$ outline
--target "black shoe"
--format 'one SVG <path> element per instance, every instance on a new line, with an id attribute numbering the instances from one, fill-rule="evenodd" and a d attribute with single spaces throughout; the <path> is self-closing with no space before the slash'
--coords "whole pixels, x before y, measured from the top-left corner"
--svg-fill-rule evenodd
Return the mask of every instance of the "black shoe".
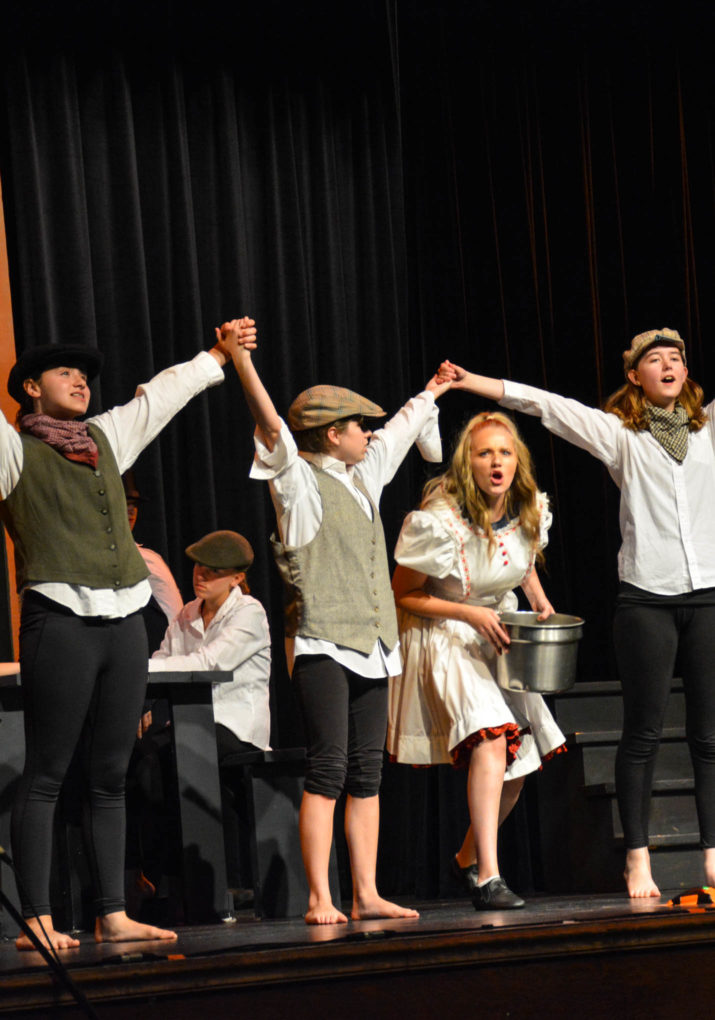
<path id="1" fill-rule="evenodd" d="M 475 863 L 463 869 L 459 864 L 456 857 L 453 857 L 451 863 L 452 872 L 460 883 L 467 893 L 471 896 L 477 887 L 478 881 L 478 867 Z"/>
<path id="2" fill-rule="evenodd" d="M 475 887 L 471 892 L 473 905 L 476 910 L 498 910 L 523 908 L 526 902 L 511 891 L 501 876 L 490 879 L 485 885 Z"/>

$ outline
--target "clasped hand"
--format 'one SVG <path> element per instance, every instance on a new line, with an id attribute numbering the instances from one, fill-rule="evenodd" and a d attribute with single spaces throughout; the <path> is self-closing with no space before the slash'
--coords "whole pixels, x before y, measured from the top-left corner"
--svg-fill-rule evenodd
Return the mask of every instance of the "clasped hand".
<path id="1" fill-rule="evenodd" d="M 253 350 L 257 348 L 257 332 L 253 318 L 245 317 L 224 322 L 221 326 L 215 328 L 217 345 L 227 358 L 231 358 L 242 349 Z"/>

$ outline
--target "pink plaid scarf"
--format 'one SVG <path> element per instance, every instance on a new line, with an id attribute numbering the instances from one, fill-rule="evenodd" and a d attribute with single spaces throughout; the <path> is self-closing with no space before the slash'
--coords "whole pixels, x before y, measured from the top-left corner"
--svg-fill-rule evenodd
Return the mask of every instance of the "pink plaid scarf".
<path id="1" fill-rule="evenodd" d="M 87 464 L 96 469 L 98 458 L 98 450 L 96 444 L 89 434 L 87 423 L 70 420 L 59 420 L 48 415 L 31 413 L 23 415 L 19 422 L 21 431 L 33 435 L 55 449 L 69 460 Z"/>

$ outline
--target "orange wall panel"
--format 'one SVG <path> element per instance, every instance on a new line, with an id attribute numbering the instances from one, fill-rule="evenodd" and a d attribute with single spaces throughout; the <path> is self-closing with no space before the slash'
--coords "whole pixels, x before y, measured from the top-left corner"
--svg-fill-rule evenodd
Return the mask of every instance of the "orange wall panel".
<path id="1" fill-rule="evenodd" d="M 1 184 L 0 182 L 0 407 L 8 420 L 13 422 L 18 406 L 7 393 L 5 384 L 10 370 L 16 359 L 9 277 L 8 263 Z M 13 643 L 17 655 L 19 622 L 19 606 L 14 583 L 14 559 L 12 543 L 5 533 L 7 554 L 12 622 Z"/>

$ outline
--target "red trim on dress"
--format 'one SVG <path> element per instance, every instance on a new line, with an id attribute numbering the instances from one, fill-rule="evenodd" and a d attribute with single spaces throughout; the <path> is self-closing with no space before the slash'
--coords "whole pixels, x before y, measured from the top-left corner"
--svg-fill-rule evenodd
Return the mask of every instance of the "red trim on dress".
<path id="1" fill-rule="evenodd" d="M 566 743 L 564 743 L 546 754 L 542 759 L 542 763 L 548 762 L 558 755 L 566 754 L 568 750 Z"/>
<path id="2" fill-rule="evenodd" d="M 521 744 L 521 736 L 530 732 L 529 726 L 520 732 L 516 724 L 508 723 L 498 727 L 485 728 L 470 735 L 450 753 L 453 767 L 460 769 L 465 769 L 469 767 L 471 750 L 484 739 L 494 739 L 505 733 L 507 734 L 507 767 L 515 760 L 517 751 Z M 566 742 L 546 754 L 542 759 L 539 771 L 543 768 L 543 764 L 551 760 L 558 755 L 566 754 L 568 750 Z M 412 764 L 411 768 L 422 769 L 434 767 L 434 763 L 427 764 Z M 392 764 L 400 764 L 395 754 L 388 754 L 388 761 Z"/>
<path id="3" fill-rule="evenodd" d="M 530 732 L 529 728 L 520 731 L 516 723 L 509 722 L 501 726 L 484 728 L 471 734 L 450 752 L 452 763 L 455 768 L 468 768 L 472 749 L 486 739 L 492 740 L 506 734 L 507 750 L 507 767 L 513 763 L 521 743 L 521 738 L 523 734 Z"/>

